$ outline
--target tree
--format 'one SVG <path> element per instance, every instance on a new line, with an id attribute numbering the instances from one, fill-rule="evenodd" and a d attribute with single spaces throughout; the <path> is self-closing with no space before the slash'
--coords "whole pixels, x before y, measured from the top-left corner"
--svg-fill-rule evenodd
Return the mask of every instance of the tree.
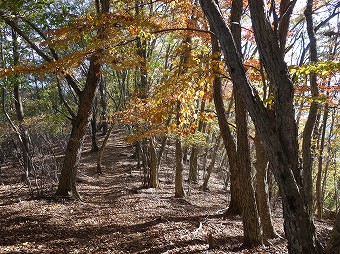
<path id="1" fill-rule="evenodd" d="M 228 207 L 227 214 L 234 215 L 239 215 L 242 213 L 241 202 L 240 186 L 239 182 L 240 178 L 238 177 L 237 156 L 236 145 L 234 140 L 229 126 L 228 121 L 224 107 L 223 99 L 222 94 L 222 83 L 221 78 L 217 74 L 219 70 L 212 70 L 216 73 L 213 82 L 213 97 L 219 126 L 221 134 L 228 158 L 229 163 L 230 167 L 230 188 L 231 200 Z M 215 61 L 219 61 L 220 50 L 216 36 L 211 36 L 212 44 L 212 53 Z M 211 29 L 214 34 L 214 28 L 211 24 Z"/>
<path id="2" fill-rule="evenodd" d="M 234 86 L 235 104 L 236 125 L 237 137 L 237 165 L 240 173 L 239 176 L 240 187 L 243 193 L 241 201 L 242 207 L 242 213 L 244 233 L 244 244 L 248 246 L 255 246 L 262 243 L 262 236 L 257 207 L 253 186 L 252 187 L 251 164 L 250 149 L 248 139 L 247 111 L 240 93 Z M 241 52 L 241 17 L 243 9 L 243 1 L 235 0 L 232 3 L 231 15 L 230 19 L 231 27 L 231 32 L 238 52 Z"/>
<path id="3" fill-rule="evenodd" d="M 313 196 L 312 163 L 312 151 L 311 146 L 312 134 L 315 124 L 317 116 L 318 110 L 318 104 L 316 100 L 318 98 L 317 73 L 310 73 L 310 82 L 312 101 L 309 111 L 308 117 L 304 128 L 303 135 L 302 151 L 303 163 L 303 182 L 304 192 L 306 197 L 306 201 L 312 212 Z M 315 64 L 318 60 L 317 55 L 317 47 L 312 15 L 313 13 L 313 0 L 309 0 L 306 7 L 305 12 L 307 26 L 307 30 L 310 42 L 309 48 L 310 50 L 310 62 Z"/>
<path id="4" fill-rule="evenodd" d="M 158 174 L 158 169 L 157 156 L 154 137 L 148 137 L 150 138 L 141 141 L 137 147 L 142 147 L 142 155 L 145 159 L 143 165 L 145 169 L 145 176 L 149 175 L 147 180 L 146 178 L 145 184 L 150 188 L 154 188 L 158 187 L 159 183 Z M 140 60 L 138 69 L 139 73 L 138 82 L 136 85 L 136 91 L 140 98 L 143 99 L 147 98 L 147 95 L 149 91 L 148 72 L 147 61 L 148 55 L 147 48 L 148 42 L 146 38 L 142 38 L 138 37 L 136 45 L 137 45 L 137 54 Z M 135 6 L 135 13 L 137 17 L 140 13 L 145 11 L 138 6 L 142 3 L 140 1 L 136 1 Z"/>
<path id="5" fill-rule="evenodd" d="M 202 188 L 205 192 L 208 188 L 207 189 L 209 179 L 210 179 L 211 174 L 215 164 L 218 153 L 218 151 L 222 138 L 220 134 L 218 138 L 217 136 L 216 142 L 215 142 L 212 154 L 212 157 L 209 166 L 208 166 L 206 175 L 204 179 L 204 181 L 202 187 Z"/>
<path id="6" fill-rule="evenodd" d="M 183 187 L 183 160 L 182 155 L 183 157 L 182 146 L 181 138 L 179 135 L 176 137 L 175 144 L 175 167 L 175 197 L 181 198 L 185 196 L 184 190 Z M 180 124 L 180 109 L 181 105 L 180 101 L 177 101 L 176 110 L 176 124 L 178 128 Z"/>
<path id="7" fill-rule="evenodd" d="M 269 172 L 268 167 L 269 169 L 268 161 L 266 157 L 260 137 L 256 133 L 254 140 L 256 155 L 255 167 L 256 169 L 256 201 L 259 213 L 261 224 L 262 231 L 264 240 L 270 239 L 276 237 L 276 235 L 272 222 L 270 207 L 269 198 L 267 179 L 267 176 Z"/>
<path id="8" fill-rule="evenodd" d="M 314 225 L 307 211 L 304 197 L 299 188 L 299 170 L 297 156 L 297 136 L 292 99 L 293 91 L 293 87 L 289 75 L 287 67 L 280 52 L 276 38 L 270 24 L 265 15 L 264 8 L 264 3 L 261 1 L 249 1 L 249 3 L 256 40 L 259 49 L 261 60 L 263 62 L 270 80 L 273 84 L 275 88 L 275 109 L 276 117 L 274 125 L 263 105 L 256 91 L 252 86 L 248 78 L 243 66 L 230 31 L 226 25 L 220 12 L 219 12 L 215 2 L 210 0 L 201 0 L 200 2 L 206 16 L 214 27 L 227 63 L 232 81 L 236 88 L 240 93 L 250 115 L 263 142 L 265 151 L 268 159 L 273 166 L 273 171 L 275 178 L 278 183 L 282 197 L 285 225 L 285 231 L 288 242 L 288 248 L 290 253 L 320 253 L 321 249 L 320 245 L 316 238 Z"/>
<path id="9" fill-rule="evenodd" d="M 72 128 L 69 141 L 66 150 L 58 187 L 56 194 L 59 196 L 81 199 L 76 188 L 76 181 L 77 167 L 80 159 L 82 144 L 91 116 L 98 85 L 99 85 L 101 78 L 100 71 L 101 67 L 100 58 L 100 51 L 96 50 L 91 56 L 85 85 L 79 96 L 79 101 L 80 101 L 77 114 L 72 123 Z M 97 5 L 98 15 L 110 13 L 109 12 L 110 5 L 108 0 L 100 0 L 101 7 L 99 10 L 99 3 L 96 2 Z M 100 31 L 101 36 L 105 36 L 105 31 Z"/>
<path id="10" fill-rule="evenodd" d="M 24 109 L 23 102 L 21 94 L 21 82 L 20 75 L 15 75 L 14 80 L 15 83 L 13 88 L 14 102 L 16 113 L 16 117 L 19 123 L 18 129 L 20 137 L 19 141 L 23 156 L 23 161 L 25 173 L 25 178 L 28 179 L 29 175 L 33 173 L 33 167 L 31 155 L 31 150 L 30 138 L 29 133 L 27 129 L 24 125 Z M 19 65 L 20 59 L 18 44 L 18 36 L 15 30 L 11 28 L 12 32 L 13 63 L 15 66 Z"/>
<path id="11" fill-rule="evenodd" d="M 318 159 L 318 166 L 316 184 L 316 208 L 317 216 L 318 218 L 322 218 L 323 211 L 322 206 L 322 192 L 321 188 L 322 182 L 323 160 L 323 154 L 325 146 L 325 142 L 326 128 L 329 112 L 329 106 L 327 102 L 324 107 L 322 123 L 321 124 L 321 133 L 319 149 L 318 154 L 319 152 Z"/>

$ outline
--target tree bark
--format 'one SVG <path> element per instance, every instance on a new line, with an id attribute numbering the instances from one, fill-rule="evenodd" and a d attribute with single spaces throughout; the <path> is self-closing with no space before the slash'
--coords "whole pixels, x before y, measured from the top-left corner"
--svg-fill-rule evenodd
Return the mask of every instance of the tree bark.
<path id="1" fill-rule="evenodd" d="M 256 172 L 256 200 L 261 222 L 261 225 L 263 233 L 263 240 L 271 239 L 276 237 L 276 235 L 272 222 L 270 207 L 268 188 L 267 179 L 267 171 L 268 161 L 265 155 L 264 151 L 259 135 L 256 134 L 254 144 L 255 142 L 256 156 L 256 160 L 255 164 Z"/>
<path id="2" fill-rule="evenodd" d="M 182 156 L 183 158 L 182 146 L 181 141 L 179 136 L 176 137 L 175 146 L 175 154 L 176 164 L 175 183 L 175 197 L 184 197 L 185 195 L 183 187 L 183 174 L 182 176 L 183 171 Z M 180 123 L 179 121 L 180 113 L 180 109 L 181 105 L 180 101 L 177 101 L 176 110 L 176 123 L 178 127 Z"/>
<path id="3" fill-rule="evenodd" d="M 149 149 L 150 161 L 149 165 L 150 169 L 150 176 L 149 183 L 148 187 L 153 188 L 157 188 L 159 184 L 158 175 L 158 163 L 156 150 L 153 138 L 150 138 L 149 141 Z"/>
<path id="4" fill-rule="evenodd" d="M 318 218 L 322 218 L 323 213 L 322 200 L 322 192 L 321 185 L 322 181 L 323 161 L 323 153 L 325 144 L 325 140 L 326 130 L 327 126 L 326 126 L 328 118 L 329 110 L 328 105 L 326 102 L 324 110 L 322 126 L 321 137 L 318 156 L 318 167 L 316 183 L 316 210 L 317 216 Z"/>
<path id="5" fill-rule="evenodd" d="M 222 92 L 222 83 L 221 79 L 216 72 L 214 69 L 216 75 L 213 81 L 213 97 L 220 130 L 224 144 L 228 157 L 230 168 L 230 190 L 231 198 L 227 212 L 227 214 L 234 215 L 241 215 L 242 210 L 241 205 L 240 181 L 238 176 L 239 172 L 237 165 L 237 155 L 235 142 L 228 124 L 226 113 L 224 107 Z M 212 44 L 212 54 L 218 55 L 220 54 L 220 50 L 216 36 L 211 36 Z M 210 25 L 213 32 L 214 26 Z M 219 61 L 219 56 L 214 59 Z"/>
<path id="6" fill-rule="evenodd" d="M 147 97 L 148 85 L 148 80 L 147 61 L 146 63 L 147 57 L 147 53 L 146 49 L 147 45 L 147 41 L 145 39 L 143 40 L 139 37 L 138 37 L 136 42 L 137 46 L 137 54 L 139 57 L 139 73 L 140 83 L 136 83 L 136 91 L 140 98 L 145 98 Z M 139 5 L 140 5 L 141 1 L 137 0 L 135 0 L 135 11 L 137 16 L 139 15 L 141 11 L 143 11 Z"/>
<path id="7" fill-rule="evenodd" d="M 313 100 L 310 107 L 308 117 L 304 128 L 303 135 L 302 149 L 303 167 L 303 184 L 305 197 L 310 210 L 312 211 L 313 201 L 313 191 L 312 168 L 313 162 L 311 145 L 312 137 L 313 130 L 315 125 L 318 111 L 318 104 L 315 100 L 318 96 L 318 90 L 316 73 L 310 73 L 310 80 L 311 94 Z M 306 9 L 304 13 L 306 18 L 307 30 L 310 42 L 309 46 L 310 52 L 310 62 L 312 63 L 318 61 L 317 56 L 316 38 L 314 30 L 312 14 L 313 0 L 308 0 Z"/>
<path id="8" fill-rule="evenodd" d="M 285 46 L 286 44 L 288 31 L 290 22 L 290 18 L 294 7 L 296 3 L 296 0 L 291 1 L 289 0 L 281 0 L 279 9 L 280 15 L 280 19 L 278 28 L 279 44 L 282 52 L 285 52 Z"/>
<path id="9" fill-rule="evenodd" d="M 252 184 L 251 167 L 250 152 L 248 140 L 248 129 L 246 119 L 246 110 L 242 100 L 240 96 L 236 90 L 235 95 L 235 111 L 236 115 L 237 135 L 237 163 L 239 171 L 240 185 L 243 194 L 241 199 L 242 205 L 242 214 L 243 224 L 244 238 L 243 243 L 247 246 L 256 246 L 262 243 L 262 236 L 257 207 L 254 191 Z"/>
<path id="10" fill-rule="evenodd" d="M 329 171 L 332 158 L 331 159 L 333 147 L 332 146 L 332 142 L 334 134 L 333 130 L 336 117 L 336 111 L 334 108 L 332 111 L 331 118 L 331 122 L 329 128 L 328 138 L 327 143 L 327 150 L 326 165 L 325 163 L 323 178 L 321 192 L 322 200 L 322 204 L 324 203 L 325 199 L 326 189 L 327 185 L 327 181 L 329 178 Z M 337 186 L 334 191 L 335 202 L 337 202 L 338 198 L 336 191 Z M 336 179 L 337 174 L 336 169 L 333 174 L 333 175 Z M 335 206 L 335 211 L 337 212 L 338 211 L 337 206 Z M 336 151 L 334 155 L 335 159 L 336 157 Z M 336 165 L 334 165 L 334 168 L 336 168 Z M 340 182 L 340 177 L 339 180 Z"/>
<path id="11" fill-rule="evenodd" d="M 294 120 L 293 107 L 291 99 L 293 93 L 292 82 L 285 83 L 276 76 L 277 74 L 285 80 L 289 79 L 289 75 L 282 56 L 277 56 L 277 52 L 271 52 L 273 66 L 271 70 L 266 72 L 270 77 L 272 74 L 271 80 L 277 87 L 283 85 L 276 92 L 276 97 L 281 97 L 275 101 L 279 104 L 284 103 L 280 106 L 276 106 L 277 110 L 276 125 L 281 125 L 281 128 L 276 128 L 268 114 L 256 90 L 251 84 L 248 78 L 235 45 L 233 38 L 229 29 L 226 25 L 218 8 L 213 0 L 200 0 L 201 5 L 206 16 L 212 25 L 220 42 L 229 70 L 233 83 L 236 87 L 237 91 L 241 94 L 248 111 L 263 142 L 267 158 L 272 165 L 275 178 L 278 183 L 282 199 L 285 223 L 284 226 L 287 239 L 289 252 L 293 254 L 300 254 L 305 253 L 309 254 L 321 252 L 321 247 L 316 238 L 315 229 L 313 222 L 308 214 L 303 195 L 300 191 L 299 186 L 295 178 L 297 171 L 295 158 L 297 154 L 290 158 L 290 155 L 296 151 L 295 144 L 297 138 L 291 131 L 295 133 L 296 126 Z M 257 21 L 253 16 L 253 22 L 264 23 L 265 16 L 261 13 Z M 262 50 L 259 45 L 259 51 L 273 47 L 271 45 L 262 45 Z M 256 1 L 250 0 L 251 5 L 251 9 L 254 13 L 254 5 Z M 257 26 L 254 33 L 259 33 Z M 286 110 L 287 115 L 285 117 L 283 109 Z M 278 47 L 276 40 L 274 48 Z M 281 130 L 284 126 L 288 130 Z M 288 125 L 289 122 L 294 126 Z M 265 57 L 265 61 L 269 61 Z"/>
<path id="12" fill-rule="evenodd" d="M 218 148 L 219 150 L 221 139 L 222 141 L 221 134 L 217 139 L 216 144 L 215 142 L 214 148 L 211 159 L 210 163 L 207 169 L 207 173 L 204 179 L 203 185 L 202 187 L 203 191 L 207 191 L 208 190 L 207 185 L 208 187 L 208 182 L 210 178 L 211 174 L 215 164 L 217 155 L 218 153 Z"/>
<path id="13" fill-rule="evenodd" d="M 85 84 L 83 91 L 78 91 L 79 99 L 79 104 L 77 114 L 72 123 L 72 129 L 65 153 L 63 164 L 57 190 L 56 195 L 69 198 L 81 199 L 76 187 L 76 180 L 77 168 L 80 160 L 82 145 L 91 116 L 95 98 L 96 98 L 97 89 L 99 85 L 101 77 L 101 64 L 97 55 L 100 52 L 94 52 L 91 57 Z M 101 0 L 101 9 L 97 14 L 109 13 L 110 1 L 108 0 Z M 103 39 L 105 36 L 104 30 L 99 31 Z"/>
<path id="14" fill-rule="evenodd" d="M 194 183 L 198 183 L 198 147 L 195 145 L 193 145 L 191 151 L 190 157 L 189 172 L 189 182 Z"/>
<path id="15" fill-rule="evenodd" d="M 236 131 L 237 133 L 237 164 L 239 171 L 240 186 L 242 190 L 243 195 L 241 200 L 242 208 L 243 232 L 244 236 L 243 243 L 246 246 L 256 246 L 262 243 L 262 236 L 257 207 L 254 191 L 252 183 L 250 150 L 249 146 L 248 137 L 247 114 L 246 108 L 238 91 L 234 87 L 235 103 Z M 230 22 L 231 31 L 237 51 L 241 53 L 241 17 L 243 9 L 243 0 L 234 0 L 232 3 Z"/>
<path id="16" fill-rule="evenodd" d="M 76 188 L 76 177 L 77 169 L 81 154 L 81 150 L 86 130 L 90 120 L 93 105 L 100 79 L 100 69 L 101 67 L 96 56 L 92 56 L 84 89 L 81 94 L 77 115 L 72 124 L 72 128 L 66 151 L 56 194 L 59 196 L 80 199 L 79 195 Z"/>
<path id="17" fill-rule="evenodd" d="M 97 112 L 97 95 L 94 99 L 93 107 L 92 111 L 91 124 L 91 151 L 94 152 L 98 152 L 99 150 L 97 136 L 97 122 L 96 118 Z"/>
<path id="18" fill-rule="evenodd" d="M 163 154 L 164 153 L 168 138 L 167 140 L 167 136 L 163 136 L 161 141 L 161 145 L 158 151 L 157 156 L 157 165 L 158 169 L 160 167 Z M 170 117 L 168 122 L 169 123 L 170 121 Z"/>
<path id="19" fill-rule="evenodd" d="M 106 84 L 103 76 L 101 77 L 100 86 L 100 95 L 101 107 L 102 111 L 101 112 L 102 130 L 102 135 L 106 135 L 106 134 L 108 130 L 108 126 L 107 109 L 107 99 Z"/>
<path id="20" fill-rule="evenodd" d="M 288 69 L 284 59 L 284 54 L 280 49 L 276 36 L 266 15 L 264 0 L 250 0 L 249 5 L 256 43 L 258 47 L 261 63 L 262 61 L 268 76 L 268 77 L 273 86 L 275 103 L 274 102 L 276 128 L 279 134 L 279 139 L 283 146 L 282 147 L 287 156 L 296 181 L 300 188 L 302 185 L 301 174 L 298 159 L 298 153 L 297 128 L 295 120 L 295 114 L 293 101 L 294 99 L 294 92 L 293 83 L 290 77 Z"/>

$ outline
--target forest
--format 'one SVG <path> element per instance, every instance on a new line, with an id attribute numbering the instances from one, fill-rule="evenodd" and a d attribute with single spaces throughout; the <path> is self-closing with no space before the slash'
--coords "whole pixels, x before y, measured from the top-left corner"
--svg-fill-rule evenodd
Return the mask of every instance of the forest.
<path id="1" fill-rule="evenodd" d="M 340 106 L 340 2 L 334 0 L 86 0 L 0 0 L 0 86 L 1 90 L 0 139 L 0 253 L 247 253 L 340 254 Z"/>

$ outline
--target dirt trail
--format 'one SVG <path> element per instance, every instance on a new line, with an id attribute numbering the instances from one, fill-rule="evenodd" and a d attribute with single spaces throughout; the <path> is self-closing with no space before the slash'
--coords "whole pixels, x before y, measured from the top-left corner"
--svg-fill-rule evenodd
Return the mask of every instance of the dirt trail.
<path id="1" fill-rule="evenodd" d="M 230 218 L 224 220 L 220 217 L 227 204 L 226 196 L 221 179 L 217 174 L 213 174 L 210 192 L 202 192 L 198 185 L 191 186 L 191 195 L 183 199 L 174 199 L 174 185 L 171 176 L 174 169 L 171 159 L 162 163 L 160 175 L 161 185 L 159 189 L 141 189 L 141 176 L 132 157 L 133 152 L 131 146 L 125 143 L 119 134 L 115 134 L 108 144 L 103 158 L 104 174 L 100 176 L 96 175 L 96 156 L 85 150 L 79 170 L 81 182 L 77 185 L 84 202 L 57 202 L 53 199 L 29 200 L 27 193 L 27 188 L 19 183 L 0 186 L 0 253 L 156 253 L 257 253 L 264 250 L 268 253 L 286 253 L 286 242 L 281 239 L 273 240 L 273 245 L 251 250 L 241 249 L 242 233 L 242 226 L 240 218 Z M 207 239 L 210 233 L 217 245 L 216 249 L 210 250 Z M 276 230 L 282 235 L 282 220 L 279 216 L 275 221 Z M 329 232 L 330 227 L 326 225 L 321 230 Z M 186 182 L 186 191 L 188 187 Z"/>

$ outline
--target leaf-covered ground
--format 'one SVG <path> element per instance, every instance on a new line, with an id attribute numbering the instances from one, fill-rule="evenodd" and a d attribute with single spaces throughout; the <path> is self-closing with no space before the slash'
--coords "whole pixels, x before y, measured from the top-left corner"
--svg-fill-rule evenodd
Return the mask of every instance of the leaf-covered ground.
<path id="1" fill-rule="evenodd" d="M 133 152 L 132 148 L 117 135 L 112 138 L 105 151 L 103 163 L 104 167 L 104 175 L 96 175 L 96 155 L 88 151 L 84 152 L 79 170 L 80 174 L 79 191 L 83 198 L 83 202 L 74 202 L 50 198 L 33 199 L 29 197 L 27 186 L 20 182 L 20 177 L 15 175 L 16 169 L 8 165 L 2 169 L 0 181 L 0 253 L 156 253 L 287 253 L 286 241 L 283 237 L 282 219 L 280 209 L 275 210 L 273 218 L 276 230 L 281 237 L 271 240 L 269 245 L 248 249 L 242 247 L 242 223 L 239 217 L 221 218 L 228 204 L 228 195 L 225 190 L 219 173 L 215 171 L 209 184 L 210 192 L 204 192 L 200 190 L 200 184 L 192 185 L 185 184 L 185 190 L 191 193 L 184 199 L 174 198 L 174 180 L 173 176 L 174 166 L 169 151 L 168 160 L 162 162 L 160 177 L 160 189 L 141 189 L 141 175 L 132 156 Z M 324 244 L 328 239 L 332 224 L 328 221 L 316 222 L 318 233 Z"/>

